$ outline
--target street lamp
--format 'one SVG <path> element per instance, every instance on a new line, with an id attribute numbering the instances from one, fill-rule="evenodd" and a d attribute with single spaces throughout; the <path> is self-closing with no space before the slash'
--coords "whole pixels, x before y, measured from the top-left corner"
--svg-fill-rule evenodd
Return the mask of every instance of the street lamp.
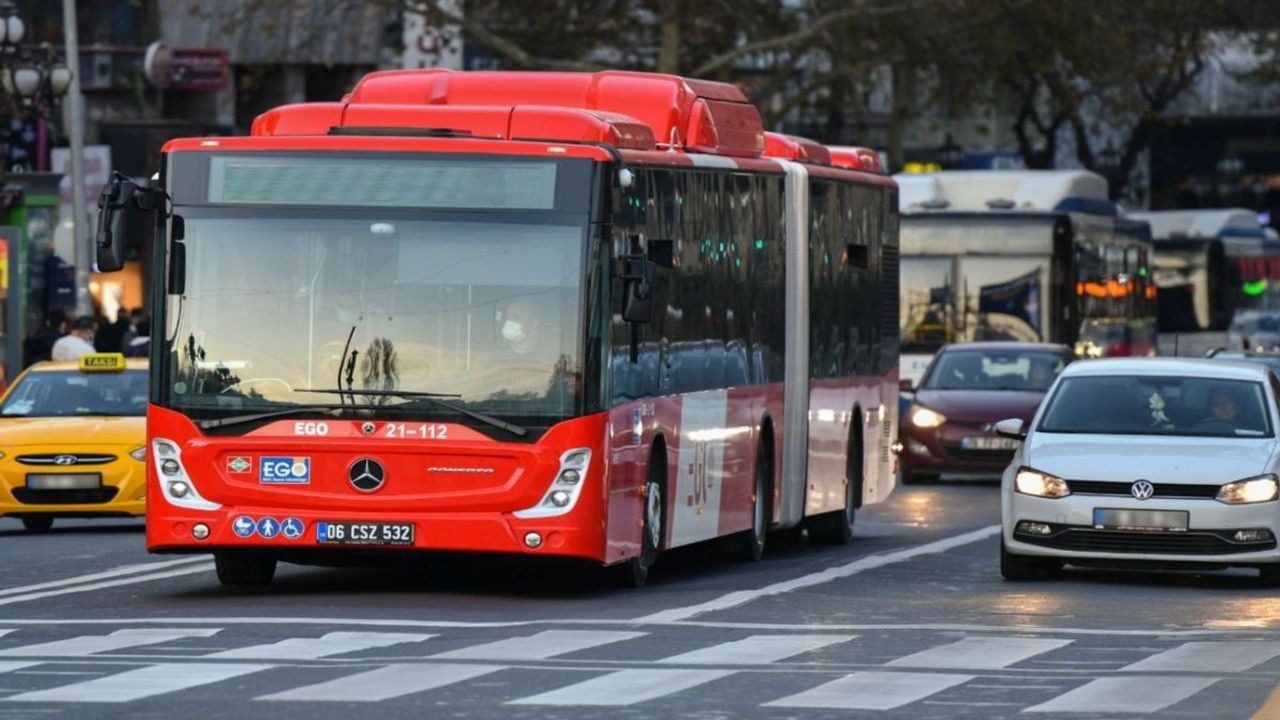
<path id="1" fill-rule="evenodd" d="M 0 0 L 0 85 L 6 93 L 24 107 L 34 107 L 38 112 L 52 105 L 67 92 L 72 80 L 72 72 L 52 45 L 44 43 L 35 46 L 21 45 L 26 33 L 25 24 L 11 0 Z"/>

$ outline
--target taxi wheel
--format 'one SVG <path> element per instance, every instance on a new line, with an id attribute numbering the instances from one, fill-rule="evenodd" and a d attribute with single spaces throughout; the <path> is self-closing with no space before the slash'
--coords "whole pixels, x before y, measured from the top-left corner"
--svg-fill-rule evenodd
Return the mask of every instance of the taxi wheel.
<path id="1" fill-rule="evenodd" d="M 48 532 L 52 527 L 55 519 L 51 517 L 26 517 L 21 519 L 24 527 L 27 531 L 35 533 Z"/>
<path id="2" fill-rule="evenodd" d="M 255 587 L 268 585 L 273 579 L 278 561 L 273 557 L 251 554 L 227 553 L 216 553 L 214 557 L 217 577 L 222 585 L 232 587 Z"/>
<path id="3" fill-rule="evenodd" d="M 1002 541 L 1000 553 L 1000 570 L 1003 577 L 1007 580 L 1033 580 L 1046 575 L 1051 575 L 1061 570 L 1063 562 L 1049 558 L 1038 558 L 1019 555 L 1008 552 Z"/>

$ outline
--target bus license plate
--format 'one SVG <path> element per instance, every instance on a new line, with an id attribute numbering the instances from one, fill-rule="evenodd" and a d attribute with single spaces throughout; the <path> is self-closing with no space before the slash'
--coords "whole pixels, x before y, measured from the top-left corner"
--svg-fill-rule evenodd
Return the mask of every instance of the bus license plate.
<path id="1" fill-rule="evenodd" d="M 323 544 L 358 545 L 414 545 L 414 525 L 410 523 L 372 523 L 350 522 L 317 522 L 316 527 L 316 541 Z"/>

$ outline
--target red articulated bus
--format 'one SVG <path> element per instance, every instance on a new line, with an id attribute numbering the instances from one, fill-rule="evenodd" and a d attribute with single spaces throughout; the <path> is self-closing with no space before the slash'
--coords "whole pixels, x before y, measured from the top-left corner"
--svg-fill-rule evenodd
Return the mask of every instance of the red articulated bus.
<path id="1" fill-rule="evenodd" d="M 158 184 L 144 189 L 120 178 L 104 191 L 98 239 L 100 267 L 113 268 L 127 215 L 155 210 L 152 372 L 147 542 L 152 553 L 212 553 L 224 585 L 269 583 L 279 561 L 323 564 L 336 554 L 369 551 L 465 551 L 579 558 L 612 567 L 624 584 L 640 586 L 661 550 L 736 535 L 747 558 L 760 557 L 768 531 L 805 525 L 820 540 L 848 542 L 858 506 L 883 500 L 894 485 L 898 338 L 898 190 L 869 153 L 764 132 L 756 109 L 733 85 L 634 72 L 583 74 L 411 70 L 371 73 L 340 102 L 282 106 L 258 117 L 250 137 L 180 139 L 166 144 Z"/>

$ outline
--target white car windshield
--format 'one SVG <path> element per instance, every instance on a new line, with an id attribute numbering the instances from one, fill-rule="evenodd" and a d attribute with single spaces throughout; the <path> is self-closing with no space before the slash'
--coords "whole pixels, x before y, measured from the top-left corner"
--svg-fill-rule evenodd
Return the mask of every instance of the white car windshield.
<path id="1" fill-rule="evenodd" d="M 1138 375 L 1114 375 L 1064 378 L 1050 400 L 1037 431 L 1053 433 L 1127 434 L 1219 437 L 1272 437 L 1273 433 L 1265 388 L 1260 382 L 1211 378 Z"/>

